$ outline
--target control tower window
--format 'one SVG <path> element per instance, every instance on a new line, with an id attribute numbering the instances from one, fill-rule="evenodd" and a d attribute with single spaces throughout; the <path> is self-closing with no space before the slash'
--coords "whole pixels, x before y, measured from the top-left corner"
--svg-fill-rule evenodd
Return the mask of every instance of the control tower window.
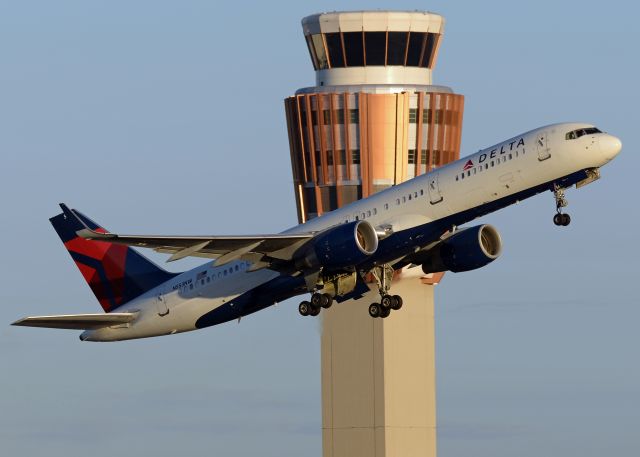
<path id="1" fill-rule="evenodd" d="M 386 45 L 386 32 L 365 32 L 365 47 L 366 65 L 376 65 L 381 66 L 385 65 Z"/>
<path id="2" fill-rule="evenodd" d="M 406 66 L 420 66 L 421 57 L 423 53 L 426 36 L 427 34 L 424 32 L 410 32 L 409 37 L 409 42 L 407 54 Z"/>
<path id="3" fill-rule="evenodd" d="M 326 43 L 329 56 L 330 64 L 332 68 L 343 67 L 345 66 L 343 50 L 341 36 L 340 38 L 340 33 L 326 33 L 325 36 Z"/>
<path id="4" fill-rule="evenodd" d="M 346 57 L 346 64 L 351 67 L 356 66 L 364 66 L 363 41 L 362 32 L 344 32 L 343 35 L 344 45 Z"/>
<path id="5" fill-rule="evenodd" d="M 310 35 L 305 36 L 310 56 L 313 64 L 314 70 L 318 70 L 318 63 L 314 48 L 312 39 Z"/>
<path id="6" fill-rule="evenodd" d="M 325 69 L 329 68 L 328 63 L 327 56 L 325 51 L 323 39 L 321 34 L 315 34 L 311 35 L 313 46 L 318 63 L 318 69 Z"/>
<path id="7" fill-rule="evenodd" d="M 419 66 L 426 68 L 431 68 L 431 65 L 434 54 L 435 49 L 438 35 L 433 33 L 427 33 L 426 41 L 424 49 L 424 54 L 422 58 L 421 65 Z"/>
<path id="8" fill-rule="evenodd" d="M 408 32 L 388 32 L 387 62 L 387 65 L 405 65 L 405 59 L 408 35 Z"/>

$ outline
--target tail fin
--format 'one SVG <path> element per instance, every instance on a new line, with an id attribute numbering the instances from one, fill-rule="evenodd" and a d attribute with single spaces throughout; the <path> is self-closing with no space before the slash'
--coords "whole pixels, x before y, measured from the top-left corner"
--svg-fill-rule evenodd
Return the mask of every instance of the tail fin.
<path id="1" fill-rule="evenodd" d="M 70 210 L 65 204 L 60 204 L 63 212 L 50 219 L 50 221 L 105 312 L 110 312 L 147 291 L 177 275 L 161 268 L 130 247 L 102 241 L 95 241 L 87 240 L 77 236 L 76 232 L 85 228 L 84 225 L 99 232 L 106 231 L 88 218 L 75 210 Z"/>

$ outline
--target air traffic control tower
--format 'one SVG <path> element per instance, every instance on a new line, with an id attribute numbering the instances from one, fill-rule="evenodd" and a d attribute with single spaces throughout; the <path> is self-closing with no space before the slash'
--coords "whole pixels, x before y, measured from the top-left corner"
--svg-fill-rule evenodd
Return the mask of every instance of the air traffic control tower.
<path id="1" fill-rule="evenodd" d="M 316 76 L 315 86 L 300 89 L 285 101 L 295 194 L 299 220 L 305 221 L 458 159 L 462 126 L 464 98 L 447 87 L 432 84 L 432 75 L 443 36 L 444 17 L 429 12 L 360 11 L 315 14 L 302 19 L 303 31 Z M 362 298 L 338 304 L 322 312 L 321 350 L 323 457 L 396 456 L 436 456 L 434 315 L 433 290 L 441 275 L 425 276 L 419 267 L 398 272 L 390 292 L 404 297 L 404 307 L 385 319 L 368 317 L 368 304 L 379 300 L 377 290 Z"/>

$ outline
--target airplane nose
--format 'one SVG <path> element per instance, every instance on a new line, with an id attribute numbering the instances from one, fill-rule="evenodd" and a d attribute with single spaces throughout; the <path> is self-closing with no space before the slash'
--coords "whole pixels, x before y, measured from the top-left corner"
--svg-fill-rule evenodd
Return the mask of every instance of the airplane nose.
<path id="1" fill-rule="evenodd" d="M 605 134 L 600 136 L 599 141 L 600 150 L 605 156 L 608 160 L 612 160 L 621 150 L 622 144 L 620 139 L 612 135 Z"/>

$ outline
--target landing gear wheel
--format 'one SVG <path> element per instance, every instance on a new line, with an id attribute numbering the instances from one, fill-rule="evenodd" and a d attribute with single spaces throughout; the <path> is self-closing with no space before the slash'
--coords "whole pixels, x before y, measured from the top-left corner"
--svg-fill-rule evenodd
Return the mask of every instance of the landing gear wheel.
<path id="1" fill-rule="evenodd" d="M 331 307 L 333 303 L 333 298 L 331 295 L 327 294 L 322 294 L 322 298 L 321 307 L 327 309 Z"/>
<path id="2" fill-rule="evenodd" d="M 374 318 L 379 317 L 380 317 L 382 309 L 379 303 L 373 303 L 369 306 L 368 311 L 370 316 Z"/>
<path id="3" fill-rule="evenodd" d="M 309 314 L 311 316 L 317 316 L 320 312 L 321 308 L 312 306 L 310 309 Z"/>
<path id="4" fill-rule="evenodd" d="M 298 307 L 299 313 L 303 316 L 307 316 L 310 314 L 311 304 L 307 301 L 302 301 L 299 305 L 299 309 Z"/>
<path id="5" fill-rule="evenodd" d="M 394 301 L 391 295 L 383 295 L 381 299 L 381 305 L 383 309 L 391 309 L 393 306 Z"/>
<path id="6" fill-rule="evenodd" d="M 390 298 L 392 298 L 392 304 L 391 308 L 394 310 L 398 310 L 402 308 L 403 304 L 403 300 L 401 296 L 397 295 L 394 295 Z"/>
<path id="7" fill-rule="evenodd" d="M 554 214 L 553 221 L 556 226 L 567 226 L 571 223 L 571 218 L 569 214 L 561 213 L 559 213 L 555 215 Z"/>
<path id="8" fill-rule="evenodd" d="M 390 315 L 391 311 L 391 308 L 382 308 L 380 315 L 381 318 L 386 318 Z"/>
<path id="9" fill-rule="evenodd" d="M 324 299 L 322 294 L 318 293 L 313 293 L 311 297 L 311 305 L 318 308 L 321 307 Z"/>

